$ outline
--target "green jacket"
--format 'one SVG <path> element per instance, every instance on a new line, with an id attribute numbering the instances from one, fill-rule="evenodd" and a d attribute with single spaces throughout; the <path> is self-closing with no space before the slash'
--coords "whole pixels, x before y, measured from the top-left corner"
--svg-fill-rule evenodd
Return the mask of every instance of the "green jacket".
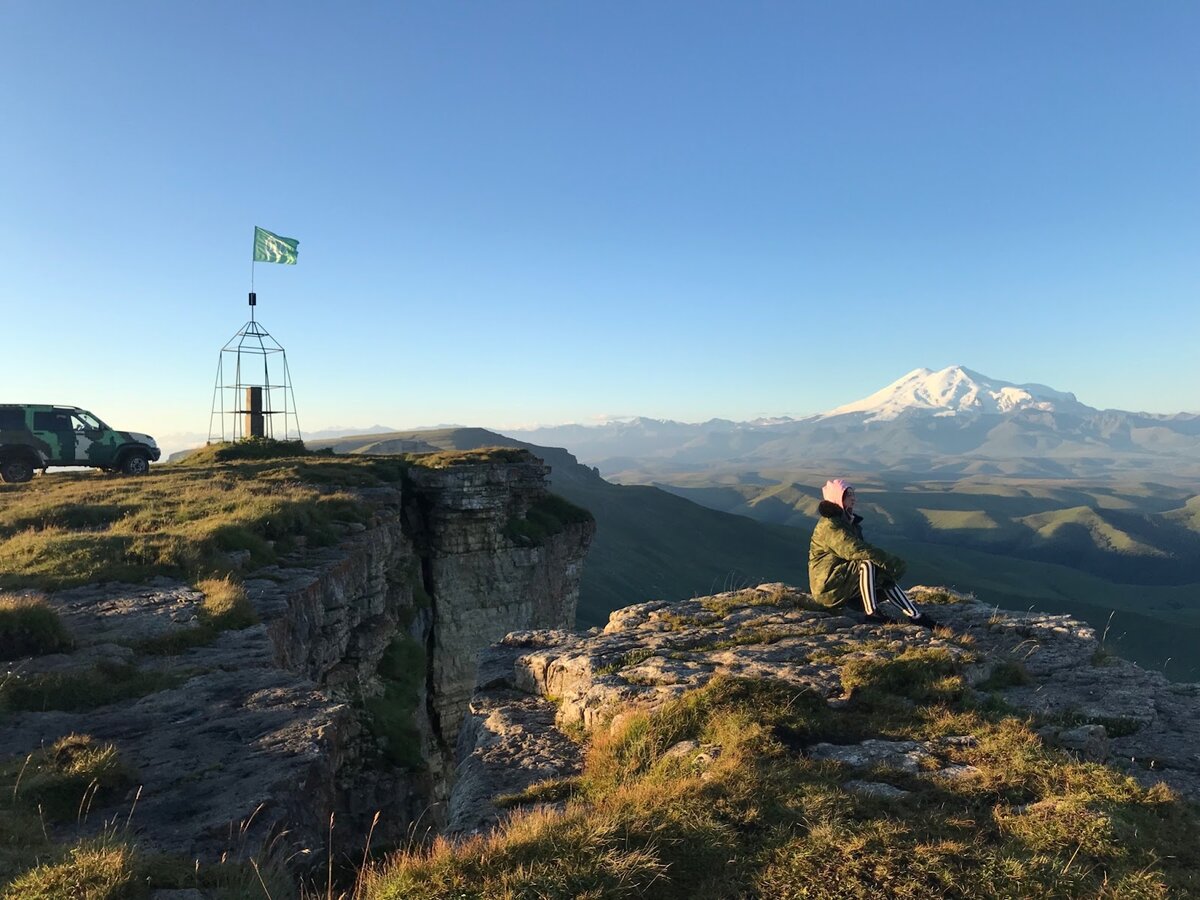
<path id="1" fill-rule="evenodd" d="M 841 506 L 823 500 L 819 506 L 820 519 L 811 538 L 808 564 L 810 588 L 813 597 L 826 606 L 840 606 L 850 601 L 859 602 L 859 562 L 865 560 L 873 561 L 880 568 L 876 586 L 881 588 L 900 579 L 907 567 L 903 560 L 872 545 L 863 539 L 860 516 L 847 517 Z"/>

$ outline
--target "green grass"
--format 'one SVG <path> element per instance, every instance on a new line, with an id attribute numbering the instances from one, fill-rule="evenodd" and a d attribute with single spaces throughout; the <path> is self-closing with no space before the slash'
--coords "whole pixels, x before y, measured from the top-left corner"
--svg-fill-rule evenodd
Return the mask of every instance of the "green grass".
<path id="1" fill-rule="evenodd" d="M 119 758 L 113 745 L 99 744 L 87 735 L 70 735 L 28 755 L 0 760 L 0 897 L 4 900 L 28 900 L 85 897 L 103 898 L 127 896 L 118 892 L 127 881 L 122 874 L 124 862 L 98 853 L 92 841 L 66 848 L 51 841 L 48 830 L 58 823 L 72 823 L 85 819 L 92 806 L 119 799 L 133 784 L 132 775 Z M 52 874 L 47 871 L 50 866 L 70 867 L 69 875 L 64 871 Z"/>
<path id="2" fill-rule="evenodd" d="M 11 660 L 27 656 L 42 655 L 66 651 L 72 648 L 73 642 L 56 611 L 49 606 L 42 597 L 0 593 L 0 660 Z"/>
<path id="3" fill-rule="evenodd" d="M 777 682 L 718 679 L 651 714 L 628 716 L 616 730 L 594 733 L 581 778 L 535 786 L 512 802 L 566 801 L 565 809 L 518 812 L 493 835 L 403 852 L 362 874 L 360 895 L 371 900 L 511 897 L 706 898 L 765 896 L 784 898 L 1068 897 L 1117 899 L 1189 896 L 1200 890 L 1200 822 L 1195 809 L 1161 786 L 1145 790 L 1127 776 L 1046 747 L 1020 718 L 981 711 L 933 688 L 953 671 L 945 657 L 909 656 L 902 666 L 859 672 L 881 703 L 834 711 L 810 693 Z M 912 792 L 901 802 L 867 798 L 841 789 L 842 782 L 865 775 L 840 764 L 810 760 L 801 750 L 814 741 L 846 737 L 845 716 L 854 720 L 855 737 L 934 739 L 972 733 L 972 746 L 947 745 L 940 752 L 948 764 L 975 766 L 977 776 L 953 781 L 898 773 L 866 773 Z M 684 739 L 714 748 L 707 764 L 665 752 Z M 895 711 L 915 697 L 926 698 L 901 717 Z"/>
<path id="4" fill-rule="evenodd" d="M 1030 683 L 1031 679 L 1026 669 L 1021 663 L 1013 661 L 1005 661 L 994 666 L 987 678 L 975 685 L 977 690 L 986 691 L 1000 690 L 1010 687 L 1026 685 Z"/>
<path id="5" fill-rule="evenodd" d="M 1087 716 L 1076 709 L 1070 709 L 1053 715 L 1044 715 L 1037 718 L 1038 724 L 1046 724 L 1072 728 L 1083 725 L 1100 725 L 1104 727 L 1109 737 L 1122 737 L 1131 735 L 1138 732 L 1145 726 L 1145 722 L 1137 719 L 1124 717 Z"/>
<path id="6" fill-rule="evenodd" d="M 217 442 L 208 444 L 188 454 L 180 461 L 179 465 L 198 466 L 210 465 L 214 463 L 253 460 L 285 459 L 317 455 L 306 448 L 301 440 L 283 441 L 268 438 L 253 437 L 231 442 Z M 327 451 L 320 455 L 332 455 Z"/>
<path id="7" fill-rule="evenodd" d="M 125 478 L 96 473 L 59 473 L 22 485 L 0 485 L 0 589 L 36 587 L 51 590 L 110 580 L 140 582 L 160 574 L 194 580 L 227 574 L 234 569 L 228 553 L 249 550 L 251 566 L 272 563 L 301 536 L 311 545 L 328 545 L 338 540 L 337 522 L 369 522 L 371 506 L 342 488 L 369 487 L 399 482 L 406 464 L 397 458 L 338 460 L 313 456 L 226 462 L 207 462 L 221 447 L 206 455 L 203 451 L 181 464 L 156 467 L 144 478 Z"/>
<path id="8" fill-rule="evenodd" d="M 539 803 L 559 803 L 577 795 L 580 788 L 580 779 L 575 777 L 540 780 L 517 794 L 499 795 L 494 798 L 493 803 L 499 809 L 503 809 Z"/>
<path id="9" fill-rule="evenodd" d="M 140 582 L 161 574 L 193 580 L 227 575 L 235 569 L 230 553 L 250 552 L 249 568 L 277 562 L 280 553 L 293 548 L 300 537 L 310 546 L 332 545 L 339 537 L 338 523 L 368 523 L 372 514 L 371 505 L 349 490 L 401 483 L 413 466 L 435 468 L 530 461 L 533 457 L 523 449 L 499 447 L 418 455 L 333 457 L 327 452 L 308 453 L 296 442 L 251 440 L 202 448 L 178 463 L 157 467 L 144 479 L 123 478 L 97 473 L 58 473 L 24 485 L 0 485 L 0 589 L 35 587 L 50 591 L 109 580 Z M 571 523 L 589 519 L 590 514 L 560 497 L 547 494 L 512 526 L 525 543 L 537 543 Z"/>
<path id="10" fill-rule="evenodd" d="M 994 517 L 982 510 L 941 510 L 917 509 L 932 528 L 953 530 L 962 529 L 989 530 L 1000 530 L 1002 526 Z"/>
<path id="11" fill-rule="evenodd" d="M 28 813 L 38 813 L 50 822 L 70 822 L 81 816 L 86 805 L 102 803 L 119 796 L 133 783 L 133 776 L 119 758 L 116 748 L 110 744 L 98 744 L 90 736 L 72 734 L 56 741 L 50 747 L 36 751 L 24 758 L 14 757 L 0 764 L 0 785 L 11 785 L 1 801 L 8 809 L 23 810 Z"/>
<path id="12" fill-rule="evenodd" d="M 536 499 L 523 516 L 511 518 L 506 524 L 505 532 L 510 539 L 519 544 L 541 546 L 550 537 L 563 531 L 568 525 L 592 521 L 591 513 L 560 496 L 551 493 L 547 493 Z"/>
<path id="13" fill-rule="evenodd" d="M 97 821 L 94 808 L 127 801 L 133 810 L 137 774 L 128 768 L 111 744 L 103 744 L 86 735 L 70 735 L 30 754 L 0 760 L 0 900 L 146 900 L 155 889 L 199 889 L 215 900 L 258 900 L 266 896 L 252 865 L 233 861 L 201 865 L 193 860 L 142 852 L 121 824 L 115 820 L 94 836 L 59 844 L 51 839 L 56 825 L 72 826 L 78 821 Z M 281 859 L 269 852 L 258 864 L 274 898 L 295 896 L 295 883 L 285 876 Z"/>
<path id="14" fill-rule="evenodd" d="M 118 834 L 103 834 L 59 848 L 43 848 L 35 854 L 31 850 L 27 864 L 6 883 L 0 870 L 0 900 L 148 900 L 158 891 L 199 890 L 202 896 L 211 900 L 262 900 L 267 897 L 284 898 L 297 896 L 294 882 L 280 860 L 256 861 L 222 860 L 214 864 L 200 864 L 193 860 L 143 852 L 129 836 Z M 321 896 L 315 893 L 306 893 L 308 897 Z"/>
<path id="15" fill-rule="evenodd" d="M 266 897 L 296 897 L 294 879 L 287 874 L 281 860 L 255 861 L 222 860 L 214 864 L 200 864 L 193 860 L 142 851 L 128 835 L 111 831 L 64 846 L 36 845 L 36 840 L 27 841 L 21 849 L 13 848 L 11 859 L 18 868 L 8 873 L 0 856 L 0 900 L 148 900 L 158 891 L 200 890 L 201 896 L 215 900 L 261 900 Z"/>
<path id="16" fill-rule="evenodd" d="M 139 642 L 136 647 L 140 652 L 155 655 L 177 655 L 193 647 L 208 645 L 223 631 L 242 629 L 258 623 L 259 619 L 240 582 L 231 576 L 220 578 L 203 579 L 195 587 L 204 593 L 204 599 L 198 614 L 198 625 L 172 630 L 162 635 Z"/>
<path id="17" fill-rule="evenodd" d="M 659 651 L 649 648 L 638 648 L 623 654 L 618 658 L 598 669 L 596 674 L 613 674 L 625 668 L 635 666 L 656 655 Z"/>
<path id="18" fill-rule="evenodd" d="M 420 738 L 413 717 L 426 680 L 426 657 L 424 649 L 416 640 L 404 635 L 394 638 L 382 656 L 377 672 L 384 689 L 380 695 L 368 698 L 364 702 L 368 726 L 372 733 L 384 740 L 384 754 L 392 764 L 412 770 L 420 770 L 425 767 Z"/>
<path id="19" fill-rule="evenodd" d="M 731 649 L 739 646 L 756 645 L 767 645 L 775 643 L 785 637 L 785 633 L 777 631 L 773 632 L 765 628 L 759 627 L 743 627 L 736 630 L 729 638 L 701 645 L 697 648 L 707 652 Z"/>
<path id="20" fill-rule="evenodd" d="M 414 464 L 429 468 L 444 468 L 467 465 L 478 465 L 500 463 L 516 463 L 533 461 L 533 457 L 527 451 L 512 447 L 489 446 L 462 450 L 448 450 L 424 454 L 410 454 L 406 457 Z"/>
<path id="21" fill-rule="evenodd" d="M 0 900 L 65 900 L 72 897 L 81 900 L 115 900 L 148 895 L 136 884 L 132 850 L 127 843 L 100 840 L 79 842 L 63 854 L 61 859 L 32 866 L 19 874 L 0 892 Z"/>
<path id="22" fill-rule="evenodd" d="M 962 695 L 964 688 L 957 661 L 948 651 L 937 649 L 920 649 L 908 648 L 895 657 L 854 656 L 845 660 L 840 669 L 840 675 L 843 687 L 853 695 L 862 698 L 878 698 L 882 696 L 896 696 L 918 701 L 945 701 L 955 699 Z"/>
<path id="23" fill-rule="evenodd" d="M 736 591 L 721 595 L 702 598 L 701 605 L 704 609 L 723 619 L 733 610 L 750 606 L 775 606 L 787 609 L 796 608 L 827 612 L 826 608 L 812 600 L 808 595 L 799 592 L 785 585 L 779 584 L 765 592 L 753 588 Z"/>
<path id="24" fill-rule="evenodd" d="M 182 675 L 147 671 L 125 664 L 100 662 L 90 670 L 27 675 L 9 674 L 0 684 L 0 711 L 79 711 L 93 709 L 175 687 L 185 679 Z"/>
<path id="25" fill-rule="evenodd" d="M 1085 506 L 1056 510 L 1024 517 L 1017 520 L 1034 532 L 1041 541 L 1049 543 L 1065 543 L 1081 544 L 1088 549 L 1141 556 L 1168 556 L 1165 551 L 1139 540 L 1110 521 L 1103 512 Z"/>
<path id="26" fill-rule="evenodd" d="M 969 601 L 970 595 L 955 593 L 946 590 L 926 588 L 922 590 L 907 590 L 914 601 L 921 605 L 948 605 L 961 603 Z"/>

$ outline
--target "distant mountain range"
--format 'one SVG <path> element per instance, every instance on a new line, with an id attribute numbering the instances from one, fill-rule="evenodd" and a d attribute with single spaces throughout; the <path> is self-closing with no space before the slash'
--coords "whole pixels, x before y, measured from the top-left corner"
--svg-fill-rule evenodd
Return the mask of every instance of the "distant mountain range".
<path id="1" fill-rule="evenodd" d="M 1200 475 L 1200 414 L 1161 415 L 1091 408 L 1072 395 L 1040 384 L 1010 384 L 956 365 L 939 371 L 918 368 L 872 395 L 814 416 L 737 422 L 719 419 L 693 424 L 642 418 L 616 421 L 596 426 L 570 425 L 504 432 L 509 436 L 535 444 L 565 447 L 606 474 L 664 465 L 676 471 L 724 465 L 738 468 L 808 466 L 819 463 L 952 476 L 972 474 L 1065 477 L 1091 477 L 1115 472 L 1168 473 L 1180 476 Z"/>

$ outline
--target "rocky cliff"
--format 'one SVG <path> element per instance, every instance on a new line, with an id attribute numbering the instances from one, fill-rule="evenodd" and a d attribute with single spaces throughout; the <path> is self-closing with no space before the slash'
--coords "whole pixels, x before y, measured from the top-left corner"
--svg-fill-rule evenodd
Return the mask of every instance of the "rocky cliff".
<path id="1" fill-rule="evenodd" d="M 584 751 L 579 735 L 617 733 L 629 716 L 656 709 L 723 676 L 775 683 L 816 698 L 823 709 L 852 711 L 873 678 L 919 682 L 923 666 L 950 685 L 944 692 L 974 697 L 973 703 L 1008 710 L 1033 722 L 1043 743 L 1129 775 L 1145 786 L 1162 783 L 1192 802 L 1200 799 L 1200 685 L 1174 683 L 1109 654 L 1090 627 L 1064 616 L 999 611 L 954 592 L 917 587 L 912 594 L 946 627 L 931 631 L 898 623 L 877 626 L 815 607 L 807 594 L 776 584 L 677 603 L 644 603 L 614 612 L 605 628 L 583 634 L 554 630 L 515 632 L 488 650 L 480 662 L 478 687 L 460 735 L 459 775 L 450 804 L 449 830 L 460 835 L 488 831 L 519 805 L 538 805 L 555 793 L 545 785 L 570 785 L 582 771 Z M 799 741 L 794 749 L 808 759 L 830 761 L 846 768 L 845 790 L 876 798 L 902 799 L 908 792 L 890 783 L 918 776 L 933 785 L 983 776 L 963 755 L 976 739 L 970 734 L 936 741 L 875 738 L 853 742 Z M 712 752 L 691 742 L 667 753 L 700 768 L 711 762 Z"/>
<path id="2" fill-rule="evenodd" d="M 245 573 L 245 588 L 260 623 L 200 640 L 202 593 L 165 577 L 146 585 L 102 584 L 58 592 L 47 598 L 74 638 L 74 652 L 5 662 L 0 678 L 15 684 L 92 684 L 109 680 L 146 685 L 140 697 L 83 708 L 4 713 L 0 755 L 26 755 L 72 732 L 115 744 L 141 791 L 89 813 L 83 831 L 129 816 L 143 846 L 202 859 L 254 850 L 285 828 L 297 846 L 319 851 L 327 847 L 330 816 L 336 814 L 335 848 L 360 847 L 373 813 L 382 812 L 380 840 L 397 841 L 415 824 L 434 827 L 442 821 L 451 753 L 475 678 L 475 652 L 515 629 L 572 627 L 583 560 L 594 528 L 589 516 L 546 493 L 547 467 L 526 454 L 507 461 L 472 461 L 411 468 L 401 486 L 360 490 L 358 499 L 371 507 L 370 525 L 347 523 L 334 547 L 300 547 L 275 565 Z"/>

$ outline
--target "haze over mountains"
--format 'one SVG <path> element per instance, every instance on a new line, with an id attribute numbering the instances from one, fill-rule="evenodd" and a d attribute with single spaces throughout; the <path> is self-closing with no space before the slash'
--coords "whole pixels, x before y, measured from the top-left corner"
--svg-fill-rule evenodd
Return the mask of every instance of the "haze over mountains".
<path id="1" fill-rule="evenodd" d="M 780 467 L 823 463 L 955 477 L 968 474 L 1064 477 L 1091 477 L 1119 472 L 1158 473 L 1182 477 L 1200 474 L 1200 414 L 1165 415 L 1096 409 L 1079 402 L 1073 394 L 1037 384 L 1016 384 L 989 377 L 957 365 L 937 371 L 918 368 L 870 396 L 813 416 L 736 422 L 720 419 L 693 424 L 639 417 L 595 426 L 568 425 L 524 430 L 505 430 L 506 434 L 531 443 L 565 447 L 606 474 L 637 468 L 651 471 L 663 464 L 675 470 L 723 465 Z"/>

